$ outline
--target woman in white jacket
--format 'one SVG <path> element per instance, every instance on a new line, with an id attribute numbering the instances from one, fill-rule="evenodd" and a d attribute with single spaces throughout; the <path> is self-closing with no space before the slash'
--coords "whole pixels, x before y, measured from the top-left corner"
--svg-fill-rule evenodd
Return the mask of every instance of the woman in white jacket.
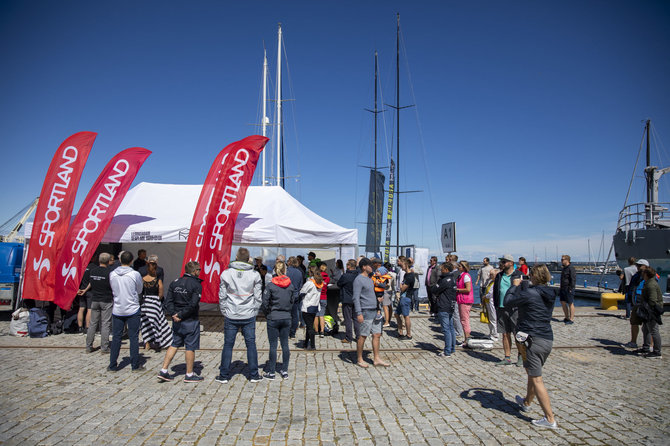
<path id="1" fill-rule="evenodd" d="M 306 325 L 306 335 L 303 347 L 308 350 L 315 350 L 315 336 L 314 321 L 315 317 L 318 312 L 320 303 L 321 289 L 324 284 L 322 274 L 314 267 L 310 267 L 310 272 L 311 276 L 306 282 L 300 290 L 300 294 L 302 301 L 301 311 Z"/>

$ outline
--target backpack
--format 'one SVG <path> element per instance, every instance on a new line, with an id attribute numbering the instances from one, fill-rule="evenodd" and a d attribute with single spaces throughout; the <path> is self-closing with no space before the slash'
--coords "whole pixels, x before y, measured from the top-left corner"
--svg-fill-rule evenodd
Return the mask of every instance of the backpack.
<path id="1" fill-rule="evenodd" d="M 28 333 L 31 338 L 42 338 L 47 336 L 48 318 L 47 314 L 43 309 L 39 308 L 31 308 L 29 312 Z"/>

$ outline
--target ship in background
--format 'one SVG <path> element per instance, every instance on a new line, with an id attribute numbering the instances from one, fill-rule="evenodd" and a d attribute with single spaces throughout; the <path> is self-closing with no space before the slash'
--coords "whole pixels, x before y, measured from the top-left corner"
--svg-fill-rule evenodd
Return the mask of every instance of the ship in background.
<path id="1" fill-rule="evenodd" d="M 646 185 L 646 202 L 627 204 L 630 193 L 630 186 L 623 208 L 619 214 L 617 229 L 613 239 L 613 245 L 617 262 L 621 268 L 628 266 L 627 258 L 646 259 L 652 267 L 656 270 L 660 277 L 659 283 L 664 294 L 670 294 L 668 277 L 670 273 L 670 202 L 659 202 L 658 188 L 660 178 L 670 171 L 670 167 L 661 168 L 651 165 L 650 152 L 650 133 L 651 121 L 647 120 L 645 126 L 646 154 L 646 166 L 644 170 Z"/>

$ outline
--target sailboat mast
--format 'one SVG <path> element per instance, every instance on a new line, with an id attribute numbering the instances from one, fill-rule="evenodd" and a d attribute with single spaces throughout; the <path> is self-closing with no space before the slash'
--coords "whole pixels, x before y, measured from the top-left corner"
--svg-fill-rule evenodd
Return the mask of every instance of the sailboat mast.
<path id="1" fill-rule="evenodd" d="M 651 163 L 650 156 L 650 120 L 647 120 L 645 125 L 646 139 L 646 168 L 650 167 Z M 653 175 L 645 169 L 646 178 L 647 182 L 647 203 L 651 203 L 652 199 Z"/>
<path id="2" fill-rule="evenodd" d="M 262 103 L 263 101 L 262 109 L 262 136 L 266 137 L 267 133 L 267 83 L 268 69 L 267 56 L 267 52 L 264 48 L 263 76 L 263 86 Z M 262 155 L 262 178 L 261 185 L 264 186 L 266 185 L 266 159 L 265 150 L 263 150 Z"/>
<path id="3" fill-rule="evenodd" d="M 375 183 L 376 185 L 377 165 L 377 146 L 378 124 L 378 52 L 375 50 L 374 83 L 374 148 L 374 167 Z M 373 232 L 376 238 L 378 231 L 378 219 L 377 217 L 379 212 L 378 205 L 377 188 L 375 185 L 373 200 L 375 208 L 374 211 L 374 223 Z"/>
<path id="4" fill-rule="evenodd" d="M 276 103 L 277 111 L 277 137 L 276 141 L 277 163 L 277 186 L 280 186 L 281 172 L 281 147 L 282 117 L 281 106 L 282 108 L 281 71 L 281 65 L 282 31 L 280 23 L 278 26 L 278 39 L 277 62 L 277 93 L 276 95 L 277 99 Z"/>
<path id="5" fill-rule="evenodd" d="M 396 140 L 397 146 L 396 168 L 397 168 L 395 179 L 396 183 L 395 185 L 396 191 L 400 192 L 400 142 L 399 144 L 400 136 L 400 111 L 399 98 L 400 94 L 399 81 L 399 29 L 400 31 L 399 13 L 397 13 L 397 34 L 396 57 L 396 94 L 397 136 Z M 398 199 L 396 205 L 396 256 L 400 256 L 400 197 L 398 194 Z"/>

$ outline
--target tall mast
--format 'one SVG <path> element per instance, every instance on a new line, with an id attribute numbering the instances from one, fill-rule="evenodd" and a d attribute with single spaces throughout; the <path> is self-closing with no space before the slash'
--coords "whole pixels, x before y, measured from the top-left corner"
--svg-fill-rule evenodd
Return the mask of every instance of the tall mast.
<path id="1" fill-rule="evenodd" d="M 645 125 L 646 139 L 646 168 L 650 167 L 651 163 L 650 156 L 650 120 L 647 120 Z M 645 169 L 647 184 L 647 203 L 651 203 L 652 199 L 653 175 Z"/>
<path id="2" fill-rule="evenodd" d="M 400 145 L 399 141 L 400 135 L 400 108 L 399 99 L 400 95 L 399 80 L 399 32 L 400 28 L 399 21 L 399 13 L 397 13 L 397 34 L 396 57 L 396 98 L 397 132 L 397 139 L 396 137 L 397 147 L 396 167 L 397 169 L 395 178 L 396 184 L 395 183 L 396 191 L 400 192 Z M 400 199 L 399 195 L 396 205 L 396 256 L 400 255 Z"/>
<path id="3" fill-rule="evenodd" d="M 276 142 L 277 164 L 277 186 L 280 186 L 281 172 L 281 147 L 282 117 L 282 113 L 281 109 L 282 107 L 281 72 L 281 66 L 282 32 L 281 23 L 278 26 L 278 39 L 277 62 L 277 93 L 276 95 L 277 99 L 276 103 L 277 109 L 277 137 Z"/>
<path id="4" fill-rule="evenodd" d="M 264 48 L 263 76 L 262 111 L 262 136 L 266 137 L 267 131 L 267 85 L 268 69 L 267 56 L 267 52 Z M 264 186 L 266 185 L 266 159 L 265 150 L 263 150 L 262 155 L 262 180 L 261 185 Z"/>
<path id="5" fill-rule="evenodd" d="M 375 64 L 374 68 L 375 72 L 374 81 L 374 128 L 374 168 L 375 176 L 377 173 L 377 137 L 378 121 L 377 117 L 378 113 L 377 91 L 378 77 L 378 54 L 375 50 Z M 373 218 L 374 224 L 373 231 L 376 236 L 378 230 L 378 226 L 377 218 L 379 210 L 378 207 L 377 187 L 375 187 L 373 199 L 375 208 L 374 219 Z M 376 182 L 376 176 L 375 179 Z"/>

